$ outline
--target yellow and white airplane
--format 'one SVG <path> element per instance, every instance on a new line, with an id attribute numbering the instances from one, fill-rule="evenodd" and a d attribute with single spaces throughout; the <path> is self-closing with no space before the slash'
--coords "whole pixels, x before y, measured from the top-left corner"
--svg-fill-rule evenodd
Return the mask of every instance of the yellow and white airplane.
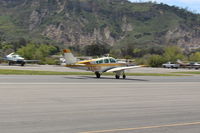
<path id="1" fill-rule="evenodd" d="M 76 69 L 87 70 L 85 71 L 90 71 L 94 72 L 97 78 L 100 78 L 102 73 L 107 72 L 114 72 L 115 74 L 115 78 L 118 79 L 122 76 L 124 80 L 126 78 L 125 71 L 125 70 L 130 69 L 132 69 L 141 67 L 143 66 L 128 66 L 128 64 L 126 62 L 118 61 L 115 59 L 111 57 L 106 57 L 94 59 L 77 62 L 77 60 L 73 55 L 69 49 L 65 49 L 64 51 L 63 49 L 64 55 L 64 57 L 66 61 L 66 65 L 64 66 Z"/>

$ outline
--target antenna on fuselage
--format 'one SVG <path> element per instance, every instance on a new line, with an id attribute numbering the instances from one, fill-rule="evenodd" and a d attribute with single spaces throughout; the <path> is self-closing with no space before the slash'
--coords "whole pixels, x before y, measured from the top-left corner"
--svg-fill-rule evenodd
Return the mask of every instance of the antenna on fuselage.
<path id="1" fill-rule="evenodd" d="M 103 56 L 107 57 L 110 57 L 110 54 L 106 54 Z"/>

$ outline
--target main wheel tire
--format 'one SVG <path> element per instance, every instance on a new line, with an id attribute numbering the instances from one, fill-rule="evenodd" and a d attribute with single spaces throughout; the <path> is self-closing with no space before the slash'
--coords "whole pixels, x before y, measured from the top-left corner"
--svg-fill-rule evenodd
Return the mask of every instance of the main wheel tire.
<path id="1" fill-rule="evenodd" d="M 21 66 L 24 66 L 25 64 L 25 62 L 23 62 L 22 61 Z"/>
<path id="2" fill-rule="evenodd" d="M 101 76 L 102 75 L 98 72 L 95 72 L 96 76 L 96 78 L 100 78 Z"/>
<path id="3" fill-rule="evenodd" d="M 115 78 L 118 79 L 121 77 L 119 75 L 115 75 Z"/>
<path id="4" fill-rule="evenodd" d="M 10 66 L 14 63 L 11 62 L 9 62 L 8 65 Z"/>
<path id="5" fill-rule="evenodd" d="M 126 79 L 126 75 L 123 75 L 123 79 Z"/>

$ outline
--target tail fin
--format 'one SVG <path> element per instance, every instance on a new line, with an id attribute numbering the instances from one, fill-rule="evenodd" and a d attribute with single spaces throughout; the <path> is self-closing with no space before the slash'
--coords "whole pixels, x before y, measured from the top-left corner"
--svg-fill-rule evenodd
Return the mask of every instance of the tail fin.
<path id="1" fill-rule="evenodd" d="M 66 61 L 66 65 L 67 64 L 70 65 L 68 64 L 73 64 L 77 62 L 77 60 L 73 55 L 69 49 L 65 49 L 64 51 L 63 49 L 64 55 L 64 57 Z"/>
<path id="2" fill-rule="evenodd" d="M 177 63 L 181 65 L 185 65 L 185 63 L 184 63 L 180 60 L 178 58 Z"/>

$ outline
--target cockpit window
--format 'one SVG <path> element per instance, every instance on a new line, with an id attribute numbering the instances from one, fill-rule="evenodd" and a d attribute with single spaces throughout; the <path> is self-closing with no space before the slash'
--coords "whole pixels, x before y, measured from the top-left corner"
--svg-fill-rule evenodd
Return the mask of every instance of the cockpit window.
<path id="1" fill-rule="evenodd" d="M 103 60 L 100 60 L 96 61 L 96 64 L 102 64 L 103 62 Z"/>

